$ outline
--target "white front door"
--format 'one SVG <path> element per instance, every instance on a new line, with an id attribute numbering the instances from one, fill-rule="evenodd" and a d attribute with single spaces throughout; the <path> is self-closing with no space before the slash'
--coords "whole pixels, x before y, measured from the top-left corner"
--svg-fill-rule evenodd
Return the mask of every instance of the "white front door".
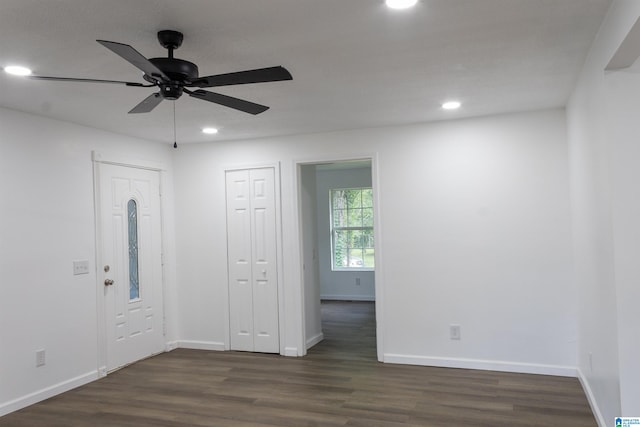
<path id="1" fill-rule="evenodd" d="M 100 163 L 99 168 L 99 184 L 98 211 L 101 248 L 98 269 L 105 305 L 107 370 L 111 371 L 164 350 L 163 320 L 160 199 L 159 172 L 150 170 Z"/>
<path id="2" fill-rule="evenodd" d="M 275 194 L 275 168 L 256 169 L 231 171 L 226 172 L 227 200 L 227 226 L 228 252 L 231 349 L 236 350 L 275 353 L 279 353 L 279 342 L 277 261 Z"/>

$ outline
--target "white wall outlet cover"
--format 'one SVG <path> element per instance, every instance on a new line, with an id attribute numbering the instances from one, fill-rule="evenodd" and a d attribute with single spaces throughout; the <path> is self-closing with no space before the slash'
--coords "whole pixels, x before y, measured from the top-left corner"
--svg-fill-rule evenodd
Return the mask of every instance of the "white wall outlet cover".
<path id="1" fill-rule="evenodd" d="M 452 324 L 451 326 L 450 324 L 450 339 L 453 340 L 460 340 L 461 338 L 460 329 L 460 325 L 456 325 Z"/>

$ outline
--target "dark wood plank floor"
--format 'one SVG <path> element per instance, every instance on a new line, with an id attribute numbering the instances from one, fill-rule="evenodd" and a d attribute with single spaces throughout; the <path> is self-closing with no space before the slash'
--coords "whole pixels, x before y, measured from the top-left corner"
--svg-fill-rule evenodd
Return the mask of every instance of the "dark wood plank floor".
<path id="1" fill-rule="evenodd" d="M 139 362 L 100 380 L 0 418 L 0 426 L 94 427 L 103 426 L 161 427 L 166 426 L 364 426 L 368 427 L 385 426 L 531 426 L 598 427 L 577 379 L 479 371 L 384 364 L 376 363 L 374 303 L 323 303 L 323 325 L 325 340 L 309 351 L 305 358 L 288 358 L 272 355 L 230 352 L 211 352 L 180 349 Z"/>

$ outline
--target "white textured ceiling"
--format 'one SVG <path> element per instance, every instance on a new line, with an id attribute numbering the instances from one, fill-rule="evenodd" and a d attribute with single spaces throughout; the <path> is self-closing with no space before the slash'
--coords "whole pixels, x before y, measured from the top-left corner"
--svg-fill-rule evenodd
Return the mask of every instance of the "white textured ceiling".
<path id="1" fill-rule="evenodd" d="M 184 96 L 176 102 L 178 143 L 275 136 L 412 123 L 564 106 L 610 0 L 423 0 L 411 11 L 392 11 L 377 0 L 0 0 L 0 68 L 15 63 L 29 66 L 39 75 L 142 81 L 140 71 L 94 41 L 100 39 L 129 44 L 148 58 L 167 55 L 156 40 L 156 31 L 166 29 L 180 30 L 186 38 L 175 56 L 198 64 L 202 76 L 283 64 L 293 74 L 293 81 L 224 87 L 213 91 L 271 106 L 267 112 L 254 116 Z M 152 92 L 152 88 L 26 80 L 0 73 L 0 106 L 157 141 L 173 142 L 173 102 L 166 101 L 149 114 L 127 115 L 128 111 Z M 454 97 L 465 103 L 460 111 L 446 113 L 438 107 L 442 101 Z M 219 126 L 220 134 L 211 137 L 199 133 L 202 126 Z"/>

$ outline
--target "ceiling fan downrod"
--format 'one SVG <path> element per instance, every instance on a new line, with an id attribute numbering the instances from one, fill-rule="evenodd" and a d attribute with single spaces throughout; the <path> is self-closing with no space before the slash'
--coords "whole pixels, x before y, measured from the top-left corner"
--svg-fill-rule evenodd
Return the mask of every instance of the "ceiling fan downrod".
<path id="1" fill-rule="evenodd" d="M 183 34 L 177 31 L 169 30 L 162 30 L 157 33 L 157 37 L 160 44 L 169 51 L 168 56 L 170 59 L 174 59 L 173 51 L 181 46 L 183 41 Z"/>

